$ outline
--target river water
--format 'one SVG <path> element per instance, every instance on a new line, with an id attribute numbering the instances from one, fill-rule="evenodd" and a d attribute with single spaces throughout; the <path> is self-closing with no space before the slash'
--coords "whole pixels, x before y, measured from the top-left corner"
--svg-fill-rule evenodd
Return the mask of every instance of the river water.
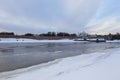
<path id="1" fill-rule="evenodd" d="M 89 42 L 85 42 L 79 43 L 74 42 L 72 43 L 0 43 L 0 72 L 9 71 L 21 68 L 29 67 L 30 66 L 39 64 L 54 60 L 59 58 L 63 58 L 73 56 L 79 55 L 92 53 L 102 51 L 107 49 L 116 48 L 120 47 L 120 43 L 99 43 Z"/>

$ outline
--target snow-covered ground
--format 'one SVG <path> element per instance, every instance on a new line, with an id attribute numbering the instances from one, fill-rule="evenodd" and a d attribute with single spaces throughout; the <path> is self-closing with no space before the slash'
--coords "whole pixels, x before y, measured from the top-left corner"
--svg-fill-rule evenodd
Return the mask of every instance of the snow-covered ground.
<path id="1" fill-rule="evenodd" d="M 60 59 L 50 62 L 27 68 L 14 71 L 10 72 L 2 73 L 0 73 L 0 80 L 120 80 L 120 48 L 115 48 L 117 49 L 111 49 L 100 52 L 93 53 L 81 55 L 80 56 L 76 56 L 67 58 Z"/>
<path id="2" fill-rule="evenodd" d="M 17 38 L 0 38 L 0 43 L 26 43 L 30 42 L 28 43 L 39 42 L 76 42 L 73 40 L 66 39 L 56 40 L 39 40 L 31 39 Z"/>
<path id="3" fill-rule="evenodd" d="M 120 40 L 109 40 L 106 42 L 120 42 Z"/>
<path id="4" fill-rule="evenodd" d="M 29 43 L 42 42 L 88 42 L 86 41 L 74 41 L 73 39 L 69 40 L 71 39 L 67 39 L 53 40 L 38 40 L 32 39 L 18 38 L 0 38 L 0 43 Z M 120 42 L 120 40 L 114 40 L 112 41 L 106 41 L 109 42 Z"/>

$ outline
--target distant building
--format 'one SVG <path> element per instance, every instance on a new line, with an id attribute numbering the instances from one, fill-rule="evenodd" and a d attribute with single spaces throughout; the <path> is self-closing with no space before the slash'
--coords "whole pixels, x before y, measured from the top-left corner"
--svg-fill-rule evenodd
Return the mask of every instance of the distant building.
<path id="1" fill-rule="evenodd" d="M 83 39 L 87 39 L 88 37 L 88 33 L 87 33 L 83 31 L 83 32 L 79 34 L 79 37 Z"/>

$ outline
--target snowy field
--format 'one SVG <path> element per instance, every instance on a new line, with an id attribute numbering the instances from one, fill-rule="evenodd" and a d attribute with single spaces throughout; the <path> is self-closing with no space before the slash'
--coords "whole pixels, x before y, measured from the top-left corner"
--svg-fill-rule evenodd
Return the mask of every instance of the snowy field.
<path id="1" fill-rule="evenodd" d="M 110 40 L 112 41 L 108 40 L 107 42 L 120 42 L 120 40 Z"/>
<path id="2" fill-rule="evenodd" d="M 29 43 L 42 42 L 88 42 L 86 41 L 76 41 L 68 39 L 54 40 L 39 40 L 31 39 L 17 38 L 0 38 L 0 43 Z M 112 41 L 106 41 L 109 42 L 120 42 L 120 40 L 114 40 Z"/>
<path id="3" fill-rule="evenodd" d="M 76 42 L 73 40 L 66 39 L 56 40 L 39 40 L 31 39 L 17 38 L 0 38 L 0 43 L 26 43 L 30 42 L 28 43 L 39 42 Z"/>
<path id="4" fill-rule="evenodd" d="M 115 48 L 117 49 L 110 49 L 103 51 L 95 53 L 81 55 L 79 56 L 72 57 L 60 59 L 50 62 L 27 68 L 14 71 L 10 72 L 2 73 L 0 73 L 0 80 L 120 80 L 120 48 Z"/>

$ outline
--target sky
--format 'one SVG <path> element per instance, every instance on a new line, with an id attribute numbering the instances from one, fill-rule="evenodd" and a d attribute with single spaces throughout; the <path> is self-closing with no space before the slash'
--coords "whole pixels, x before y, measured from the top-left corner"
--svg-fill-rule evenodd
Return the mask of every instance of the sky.
<path id="1" fill-rule="evenodd" d="M 19 34 L 28 33 L 35 33 L 33 34 L 45 33 L 49 31 L 59 32 L 63 32 L 76 33 L 84 31 L 88 33 L 95 34 L 104 34 L 120 32 L 120 0 L 0 0 L 0 32 L 6 31 L 7 32 L 14 32 Z"/>

